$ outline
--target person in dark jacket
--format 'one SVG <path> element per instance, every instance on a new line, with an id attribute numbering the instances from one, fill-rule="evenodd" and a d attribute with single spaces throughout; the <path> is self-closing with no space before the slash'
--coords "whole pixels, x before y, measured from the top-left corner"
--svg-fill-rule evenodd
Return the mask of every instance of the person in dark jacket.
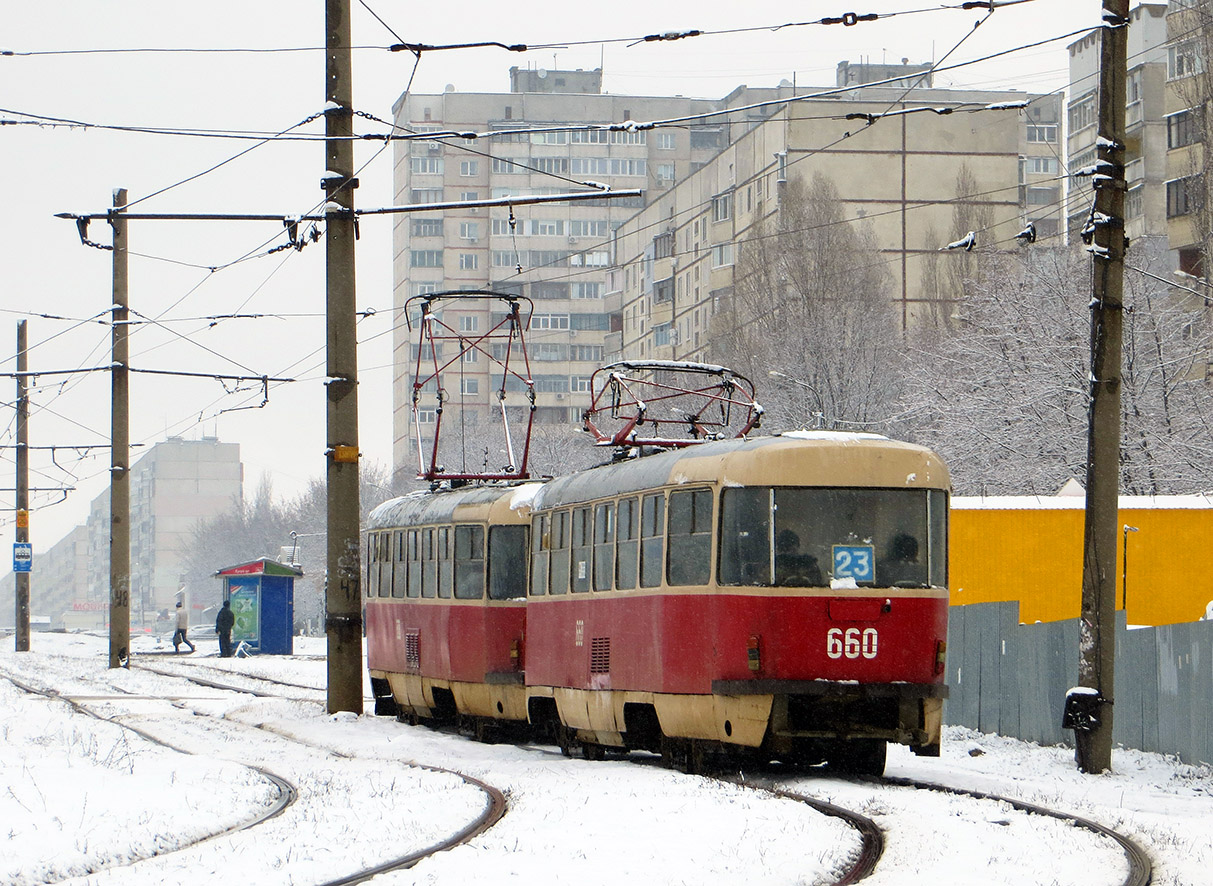
<path id="1" fill-rule="evenodd" d="M 231 632 L 234 626 L 235 618 L 230 606 L 230 600 L 225 600 L 217 616 L 215 627 L 219 641 L 220 657 L 232 657 Z"/>

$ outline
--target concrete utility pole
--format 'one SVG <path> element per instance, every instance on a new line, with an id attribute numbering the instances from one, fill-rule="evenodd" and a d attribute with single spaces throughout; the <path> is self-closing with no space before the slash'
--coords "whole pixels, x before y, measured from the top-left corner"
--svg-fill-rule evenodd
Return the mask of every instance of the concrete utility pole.
<path id="1" fill-rule="evenodd" d="M 1075 723 L 1076 759 L 1082 772 L 1097 773 L 1110 769 L 1113 725 L 1117 532 L 1118 526 L 1121 361 L 1123 320 L 1124 207 L 1125 195 L 1124 157 L 1129 0 L 1103 0 L 1103 26 L 1101 33 L 1097 163 L 1093 180 L 1096 202 L 1088 227 L 1093 232 L 1089 249 L 1094 257 L 1091 333 L 1091 396 L 1089 423 L 1080 642 L 1079 685 L 1087 690 L 1090 716 Z"/>
<path id="2" fill-rule="evenodd" d="M 29 543 L 29 473 L 27 377 L 23 374 L 28 371 L 27 348 L 27 321 L 21 319 L 17 326 L 17 362 L 16 469 L 16 518 L 15 541 L 18 545 Z M 15 571 L 15 652 L 30 651 L 30 573 L 26 571 Z"/>
<path id="3" fill-rule="evenodd" d="M 111 519 L 109 554 L 110 558 L 110 635 L 109 668 L 126 667 L 129 659 L 130 631 L 130 503 L 129 480 L 129 381 L 127 239 L 127 221 L 121 213 L 127 202 L 127 189 L 115 189 L 113 197 L 114 212 L 109 217 L 113 232 L 112 278 L 111 457 L 110 511 Z"/>
<path id="4" fill-rule="evenodd" d="M 327 558 L 326 605 L 328 712 L 347 711 L 362 714 L 362 606 L 360 553 L 359 460 L 356 337 L 355 260 L 354 171 L 351 30 L 349 0 L 326 0 L 326 173 L 321 182 L 326 191 L 327 319 Z"/>

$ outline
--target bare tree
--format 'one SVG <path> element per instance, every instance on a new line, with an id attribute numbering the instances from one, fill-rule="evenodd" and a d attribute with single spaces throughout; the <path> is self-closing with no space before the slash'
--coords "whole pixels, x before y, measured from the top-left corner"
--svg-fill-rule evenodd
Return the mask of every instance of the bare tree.
<path id="1" fill-rule="evenodd" d="M 951 335 L 918 345 L 912 360 L 902 434 L 934 447 L 951 466 L 957 491 L 966 494 L 1052 494 L 1071 477 L 1084 477 L 1088 402 L 1090 260 L 1081 250 L 1037 247 L 1015 254 L 990 257 L 958 310 L 959 325 Z M 1122 410 L 1122 489 L 1143 495 L 1207 489 L 1213 480 L 1209 426 L 1213 418 L 1213 396 L 1204 374 L 1213 333 L 1207 312 L 1185 294 L 1146 275 L 1165 264 L 1165 244 L 1143 240 L 1134 246 L 1135 264 L 1127 276 Z"/>
<path id="2" fill-rule="evenodd" d="M 891 280 L 868 225 L 847 218 L 835 185 L 818 173 L 809 182 L 789 181 L 777 214 L 761 222 L 739 247 L 727 335 L 720 336 L 714 351 L 722 361 L 763 385 L 768 427 L 791 426 L 879 429 L 891 414 L 897 392 L 901 338 L 891 300 Z"/>

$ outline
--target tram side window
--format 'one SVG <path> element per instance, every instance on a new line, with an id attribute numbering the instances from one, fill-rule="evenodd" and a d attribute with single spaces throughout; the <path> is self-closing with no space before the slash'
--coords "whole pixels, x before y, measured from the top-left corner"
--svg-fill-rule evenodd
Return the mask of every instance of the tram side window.
<path id="1" fill-rule="evenodd" d="M 407 540 L 407 597 L 412 598 L 420 597 L 421 591 L 422 563 L 420 556 L 420 532 L 416 530 L 409 530 Z"/>
<path id="2" fill-rule="evenodd" d="M 718 569 L 718 582 L 723 585 L 768 586 L 771 582 L 771 551 L 769 531 L 771 508 L 771 489 L 766 487 L 752 488 L 724 488 L 721 498 L 720 539 Z"/>
<path id="3" fill-rule="evenodd" d="M 566 594 L 569 588 L 570 570 L 570 534 L 569 530 L 570 514 L 567 510 L 552 514 L 550 533 L 551 537 L 550 548 L 550 575 L 549 594 L 554 595 Z"/>
<path id="4" fill-rule="evenodd" d="M 660 586 L 661 582 L 664 547 L 665 516 L 665 501 L 661 494 L 647 496 L 643 499 L 641 517 L 640 566 L 641 586 L 647 588 Z"/>
<path id="5" fill-rule="evenodd" d="M 377 544 L 377 535 L 369 533 L 367 541 L 367 552 L 365 561 L 367 565 L 366 588 L 366 595 L 370 597 L 375 595 L 376 589 L 375 574 L 376 576 L 376 565 L 375 560 Z"/>
<path id="6" fill-rule="evenodd" d="M 484 595 L 484 527 L 477 525 L 455 526 L 455 596 L 459 599 L 482 599 Z"/>
<path id="7" fill-rule="evenodd" d="M 942 490 L 929 490 L 928 495 L 929 531 L 930 542 L 928 547 L 929 565 L 929 581 L 933 587 L 947 587 L 948 583 L 948 523 L 949 507 L 947 493 Z"/>
<path id="8" fill-rule="evenodd" d="M 393 535 L 393 559 L 392 566 L 393 570 L 392 593 L 393 598 L 401 598 L 405 596 L 406 581 L 405 544 L 405 533 L 397 530 Z"/>
<path id="9" fill-rule="evenodd" d="M 437 560 L 437 597 L 442 598 L 450 598 L 452 594 L 453 582 L 453 564 L 451 546 L 451 527 L 441 527 L 436 530 Z"/>
<path id="10" fill-rule="evenodd" d="M 572 512 L 572 591 L 576 593 L 590 591 L 591 539 L 591 508 L 575 508 Z"/>
<path id="11" fill-rule="evenodd" d="M 616 575 L 616 587 L 621 590 L 630 590 L 636 587 L 639 557 L 638 544 L 638 503 L 636 499 L 624 499 L 619 502 L 617 514 Z"/>
<path id="12" fill-rule="evenodd" d="M 530 596 L 542 596 L 546 594 L 549 575 L 549 549 L 551 540 L 549 532 L 549 515 L 536 515 L 532 520 L 531 543 L 531 573 Z"/>
<path id="13" fill-rule="evenodd" d="M 594 552 L 593 585 L 595 591 L 611 590 L 613 586 L 615 531 L 615 507 L 613 503 L 604 503 L 596 506 L 594 513 L 594 535 L 593 542 Z"/>
<path id="14" fill-rule="evenodd" d="M 669 504 L 668 555 L 667 578 L 670 585 L 704 585 L 710 580 L 712 513 L 712 494 L 710 490 L 690 490 L 671 492 Z"/>
<path id="15" fill-rule="evenodd" d="M 436 596 L 437 575 L 436 562 L 436 549 L 433 528 L 426 528 L 421 531 L 422 554 L 424 563 L 422 573 L 421 593 L 423 598 L 432 598 Z"/>
<path id="16" fill-rule="evenodd" d="M 392 584 L 391 559 L 391 532 L 382 532 L 377 534 L 377 550 L 376 554 L 378 578 L 378 597 L 390 597 Z"/>
<path id="17" fill-rule="evenodd" d="M 526 592 L 526 559 L 528 526 L 493 526 L 489 532 L 489 598 L 493 600 L 505 600 L 523 598 Z"/>

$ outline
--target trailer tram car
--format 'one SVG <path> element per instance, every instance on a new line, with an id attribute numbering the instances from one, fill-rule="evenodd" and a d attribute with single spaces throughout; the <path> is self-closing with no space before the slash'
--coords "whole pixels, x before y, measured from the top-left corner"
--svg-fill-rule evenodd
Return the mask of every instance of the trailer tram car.
<path id="1" fill-rule="evenodd" d="M 848 771 L 881 773 L 890 740 L 926 756 L 939 754 L 947 623 L 947 533 L 949 476 L 940 458 L 923 448 L 874 435 L 803 431 L 759 438 L 720 440 L 624 460 L 524 488 L 489 486 L 411 496 L 381 505 L 371 516 L 368 558 L 368 659 L 379 712 L 419 718 L 464 716 L 481 733 L 498 724 L 525 723 L 594 758 L 614 749 L 650 749 L 678 768 L 698 772 L 711 754 L 834 765 Z"/>
<path id="2" fill-rule="evenodd" d="M 500 724 L 527 721 L 522 665 L 525 619 L 526 570 L 530 511 L 527 504 L 537 485 L 517 486 L 492 485 L 413 494 L 384 503 L 371 513 L 368 530 L 366 622 L 369 670 L 378 714 L 395 714 L 410 721 L 466 719 L 480 738 L 488 738 Z"/>

